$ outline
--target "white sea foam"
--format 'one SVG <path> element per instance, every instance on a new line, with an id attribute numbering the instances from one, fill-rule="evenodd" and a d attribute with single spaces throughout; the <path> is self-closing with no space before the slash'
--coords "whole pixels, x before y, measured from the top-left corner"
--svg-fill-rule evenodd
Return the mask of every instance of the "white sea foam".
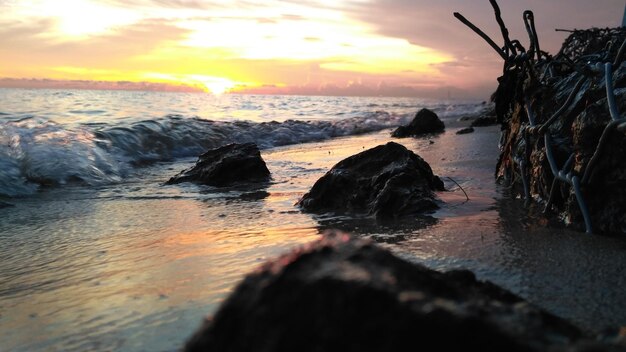
<path id="1" fill-rule="evenodd" d="M 48 121 L 32 118 L 0 124 L 0 194 L 11 196 L 32 193 L 37 189 L 37 185 L 61 185 L 71 182 L 80 182 L 90 185 L 120 182 L 131 168 L 154 162 L 198 155 L 208 149 L 235 142 L 254 142 L 262 149 L 284 145 L 322 140 L 334 137 L 371 132 L 395 126 L 405 122 L 406 117 L 383 112 L 376 112 L 365 116 L 333 121 L 303 121 L 289 120 L 282 122 L 268 122 L 258 123 L 246 121 L 212 121 L 173 115 L 157 120 L 147 120 L 120 126 L 91 128 L 86 126 L 68 128 Z"/>
<path id="2" fill-rule="evenodd" d="M 195 116 L 193 104 L 182 114 L 166 114 L 161 117 L 151 117 L 156 112 L 146 111 L 147 118 L 121 118 L 123 114 L 108 104 L 115 104 L 109 93 L 81 93 L 60 97 L 44 90 L 34 97 L 41 100 L 43 95 L 51 94 L 52 99 L 64 99 L 62 106 L 52 106 L 48 98 L 44 103 L 31 102 L 35 108 L 31 111 L 9 111 L 0 116 L 0 194 L 10 197 L 31 194 L 42 186 L 57 186 L 69 183 L 80 183 L 92 186 L 120 182 L 138 167 L 151 163 L 199 155 L 208 149 L 231 143 L 254 142 L 262 149 L 291 144 L 319 141 L 335 137 L 373 132 L 407 123 L 420 106 L 418 101 L 378 98 L 367 100 L 360 98 L 304 97 L 233 97 L 231 105 L 221 102 L 206 113 L 219 117 L 211 120 Z M 481 104 L 452 104 L 432 103 L 428 106 L 445 119 L 472 112 L 481 108 Z M 163 103 L 151 96 L 138 96 L 128 93 L 133 99 L 134 109 L 140 103 L 158 106 L 157 113 L 167 110 L 167 105 L 175 96 L 167 96 L 170 101 Z M 290 119 L 265 121 L 265 117 L 276 117 L 281 110 Z M 182 111 L 182 103 L 178 102 L 173 111 Z M 118 111 L 116 116 L 105 118 L 112 111 Z M 66 117 L 75 115 L 82 111 L 79 118 L 73 119 Z M 49 114 L 43 112 L 47 109 L 55 110 Z M 254 117 L 256 121 L 239 118 Z M 223 117 L 227 111 L 232 118 Z M 248 115 L 251 108 L 254 115 Z"/>

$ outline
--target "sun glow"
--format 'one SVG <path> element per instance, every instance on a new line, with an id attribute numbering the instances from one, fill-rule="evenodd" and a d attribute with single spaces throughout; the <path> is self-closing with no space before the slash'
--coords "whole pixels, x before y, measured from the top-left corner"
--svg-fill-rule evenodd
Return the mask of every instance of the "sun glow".
<path id="1" fill-rule="evenodd" d="M 141 19 L 141 15 L 125 9 L 108 6 L 94 1 L 84 0 L 63 0 L 63 2 L 46 0 L 42 0 L 38 5 L 38 11 L 46 13 L 47 16 L 55 21 L 57 30 L 59 35 L 66 38 L 83 38 L 92 35 L 109 32 L 114 28 L 131 24 Z"/>
<path id="2" fill-rule="evenodd" d="M 233 81 L 227 78 L 206 75 L 186 74 L 179 75 L 173 74 L 151 73 L 147 73 L 141 77 L 149 81 L 178 85 L 182 85 L 199 88 L 208 93 L 219 95 L 230 91 L 240 85 L 250 86 L 247 84 Z"/>
<path id="3" fill-rule="evenodd" d="M 236 86 L 236 83 L 228 79 L 224 78 L 207 76 L 197 75 L 191 75 L 190 78 L 194 81 L 200 82 L 206 89 L 209 92 L 216 95 L 219 95 L 231 90 Z"/>
<path id="4" fill-rule="evenodd" d="M 162 6 L 166 1 L 132 1 L 127 4 L 118 0 L 23 0 L 4 8 L 0 0 L 0 24 L 9 23 L 4 45 L 0 45 L 0 57 L 10 65 L 0 65 L 0 74 L 10 78 L 45 78 L 61 80 L 99 81 L 108 82 L 155 83 L 169 85 L 173 90 L 187 88 L 218 94 L 257 90 L 272 94 L 287 92 L 291 94 L 309 94 L 325 87 L 349 87 L 366 86 L 375 91 L 384 82 L 398 86 L 406 86 L 422 81 L 442 81 L 436 64 L 453 61 L 453 57 L 445 53 L 412 44 L 406 40 L 382 35 L 371 26 L 352 17 L 333 6 L 317 7 L 307 4 L 270 0 L 264 5 L 249 4 L 242 7 L 240 1 L 194 2 L 197 6 Z M 17 22 L 13 18 L 27 18 L 30 22 Z M 24 33 L 22 37 L 11 34 L 18 29 Z M 363 82 L 356 85 L 349 82 Z"/>

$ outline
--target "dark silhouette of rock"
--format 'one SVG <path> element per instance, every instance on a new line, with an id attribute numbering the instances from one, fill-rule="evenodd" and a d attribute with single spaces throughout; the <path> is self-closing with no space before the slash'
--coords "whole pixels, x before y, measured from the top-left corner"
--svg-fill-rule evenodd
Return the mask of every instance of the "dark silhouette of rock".
<path id="1" fill-rule="evenodd" d="M 418 136 L 426 134 L 443 132 L 445 129 L 445 125 L 433 111 L 424 108 L 417 112 L 413 120 L 407 125 L 398 127 L 392 134 L 393 137 L 402 138 L 413 136 Z"/>
<path id="2" fill-rule="evenodd" d="M 235 183 L 252 182 L 261 182 L 269 180 L 270 174 L 257 146 L 251 142 L 244 144 L 231 144 L 210 150 L 201 155 L 196 163 L 192 168 L 183 171 L 169 180 L 166 184 L 175 184 L 185 182 L 191 182 L 215 186 L 227 186 Z"/>
<path id="3" fill-rule="evenodd" d="M 213 319 L 207 321 L 188 341 L 184 350 L 189 352 L 204 351 L 256 352 L 371 351 L 385 352 L 408 351 L 608 351 L 615 346 L 589 340 L 579 329 L 565 321 L 533 306 L 515 295 L 488 282 L 478 282 L 472 273 L 464 270 L 441 273 L 403 260 L 367 241 L 351 239 L 348 235 L 335 234 L 267 263 L 258 271 L 248 275 L 221 307 Z"/>
<path id="4" fill-rule="evenodd" d="M 626 39 L 626 28 L 575 30 L 566 40 L 552 65 L 561 68 L 552 73 L 548 81 L 539 81 L 528 76 L 530 67 L 537 67 L 547 61 L 536 63 L 532 61 L 523 67 L 505 72 L 494 95 L 497 117 L 503 124 L 500 153 L 496 174 L 500 180 L 511 185 L 513 192 L 529 201 L 541 201 L 547 213 L 565 221 L 568 226 L 591 233 L 626 234 L 626 172 L 626 143 L 623 114 L 626 109 L 626 67 L 620 46 Z M 606 64 L 612 72 L 608 91 L 605 73 Z M 601 68 L 599 72 L 588 74 L 592 67 Z M 611 113 L 611 104 L 616 112 Z M 572 66 L 564 63 L 578 63 Z"/>
<path id="5" fill-rule="evenodd" d="M 390 142 L 385 145 L 381 145 L 352 156 L 338 163 L 313 185 L 310 191 L 301 198 L 298 204 L 304 211 L 317 212 L 329 212 L 364 214 L 385 218 L 414 214 L 438 208 L 433 191 L 444 190 L 443 182 L 432 171 L 429 165 L 423 159 L 400 144 Z"/>
<path id="6" fill-rule="evenodd" d="M 472 127 L 481 127 L 490 126 L 498 124 L 498 123 L 495 116 L 482 116 L 475 119 L 474 119 L 470 125 Z"/>
<path id="7" fill-rule="evenodd" d="M 456 134 L 466 134 L 474 132 L 474 128 L 472 127 L 466 127 L 468 128 L 464 128 L 457 131 Z"/>

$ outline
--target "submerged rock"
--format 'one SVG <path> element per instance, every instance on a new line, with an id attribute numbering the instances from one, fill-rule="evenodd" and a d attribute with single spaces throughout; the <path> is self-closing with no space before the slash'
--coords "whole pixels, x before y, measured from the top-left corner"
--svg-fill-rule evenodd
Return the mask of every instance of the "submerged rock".
<path id="1" fill-rule="evenodd" d="M 250 182 L 259 182 L 268 181 L 270 177 L 270 173 L 264 161 L 261 157 L 258 147 L 254 143 L 238 144 L 234 143 L 218 148 L 210 150 L 201 155 L 196 163 L 192 168 L 183 171 L 169 180 L 166 184 L 175 184 L 185 182 L 192 182 L 216 186 L 227 186 L 235 183 Z"/>
<path id="2" fill-rule="evenodd" d="M 469 125 L 472 127 L 481 127 L 490 126 L 498 124 L 497 120 L 495 116 L 482 116 L 473 120 L 471 124 Z"/>
<path id="3" fill-rule="evenodd" d="M 568 350 L 609 351 L 611 346 L 587 340 L 579 329 L 565 321 L 533 306 L 515 295 L 488 282 L 479 282 L 470 271 L 437 272 L 403 260 L 367 241 L 351 239 L 348 235 L 337 234 L 323 239 L 265 264 L 260 270 L 247 276 L 220 308 L 212 321 L 208 319 L 186 344 L 185 351 L 255 351 L 260 352 L 301 351 L 407 351 L 430 350 L 453 351 L 563 351 Z"/>
<path id="4" fill-rule="evenodd" d="M 474 128 L 470 127 L 467 127 L 456 131 L 456 134 L 466 134 L 474 132 Z"/>
<path id="5" fill-rule="evenodd" d="M 341 161 L 316 182 L 309 192 L 303 196 L 297 204 L 306 211 L 315 212 L 323 212 L 330 211 L 342 213 L 349 213 L 373 215 L 377 217 L 395 217 L 418 213 L 438 208 L 433 191 L 444 191 L 443 182 L 432 171 L 429 165 L 423 159 L 400 144 L 390 142 L 385 145 L 381 145 L 352 156 Z"/>
<path id="6" fill-rule="evenodd" d="M 392 134 L 393 137 L 402 138 L 413 136 L 418 136 L 426 134 L 443 132 L 445 129 L 445 125 L 433 111 L 424 108 L 417 112 L 413 120 L 407 125 L 398 127 Z"/>

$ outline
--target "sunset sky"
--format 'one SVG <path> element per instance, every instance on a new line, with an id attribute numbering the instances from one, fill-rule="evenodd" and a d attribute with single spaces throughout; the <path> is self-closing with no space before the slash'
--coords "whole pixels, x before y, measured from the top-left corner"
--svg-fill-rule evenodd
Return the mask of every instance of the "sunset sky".
<path id="1" fill-rule="evenodd" d="M 0 86 L 80 86 L 86 88 L 139 88 L 163 90 L 184 90 L 186 86 L 218 93 L 226 91 L 279 94 L 377 95 L 439 97 L 486 98 L 495 87 L 502 64 L 497 54 L 478 37 L 453 17 L 454 10 L 460 12 L 500 43 L 501 39 L 489 1 L 433 0 L 313 0 L 309 1 L 191 0 L 42 0 L 35 1 L 0 0 Z M 542 49 L 555 54 L 567 33 L 555 32 L 555 28 L 566 29 L 615 26 L 621 24 L 625 4 L 623 0 L 499 0 L 500 6 L 512 37 L 528 43 L 521 18 L 524 9 L 534 10 Z"/>

